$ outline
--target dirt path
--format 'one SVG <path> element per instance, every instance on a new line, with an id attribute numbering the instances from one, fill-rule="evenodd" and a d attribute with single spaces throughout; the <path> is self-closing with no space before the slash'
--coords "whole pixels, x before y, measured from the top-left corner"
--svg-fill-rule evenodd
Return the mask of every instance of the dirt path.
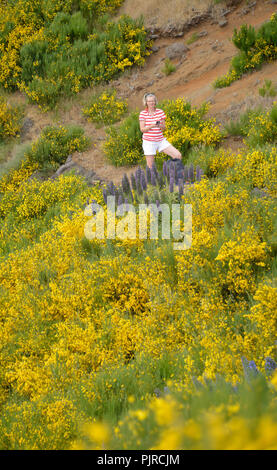
<path id="1" fill-rule="evenodd" d="M 259 97 L 258 90 L 262 85 L 265 79 L 271 79 L 276 85 L 277 73 L 277 67 L 276 62 L 265 65 L 262 69 L 244 77 L 227 88 L 215 90 L 212 86 L 213 81 L 220 76 L 228 72 L 231 58 L 237 52 L 231 40 L 234 28 L 239 28 L 243 23 L 251 24 L 256 27 L 269 19 L 272 13 L 277 12 L 277 6 L 269 2 L 257 1 L 256 6 L 247 15 L 240 15 L 243 5 L 239 6 L 226 17 L 228 21 L 227 25 L 223 27 L 209 22 L 197 26 L 180 38 L 163 38 L 155 40 L 154 45 L 158 50 L 148 57 L 143 68 L 134 68 L 119 79 L 110 82 L 109 87 L 116 88 L 118 97 L 127 99 L 130 111 L 142 109 L 142 96 L 145 91 L 154 91 L 159 99 L 174 99 L 181 97 L 190 100 L 193 106 L 199 106 L 204 100 L 209 100 L 211 104 L 209 115 L 215 117 L 218 122 L 225 122 L 232 117 L 232 109 L 237 114 L 250 101 Z M 27 105 L 26 112 L 27 116 L 33 120 L 35 124 L 28 134 L 28 139 L 32 140 L 37 138 L 44 127 L 49 124 L 78 124 L 83 127 L 87 135 L 91 137 L 93 144 L 89 150 L 80 154 L 76 152 L 73 156 L 73 160 L 88 169 L 94 170 L 101 180 L 112 180 L 116 183 L 120 182 L 124 173 L 130 175 L 137 167 L 126 167 L 114 168 L 104 157 L 101 146 L 105 138 L 105 128 L 98 129 L 82 116 L 82 108 L 94 91 L 89 89 L 81 92 L 79 97 L 67 102 L 59 111 L 58 116 L 53 113 L 42 113 L 36 105 Z M 167 77 L 162 71 L 166 54 L 166 48 L 174 43 L 186 44 L 193 33 L 202 33 L 202 37 L 188 46 L 185 60 L 175 59 L 176 71 Z M 232 138 L 224 144 L 236 150 L 239 143 Z M 19 101 L 26 102 L 26 98 L 18 92 L 13 98 Z"/>

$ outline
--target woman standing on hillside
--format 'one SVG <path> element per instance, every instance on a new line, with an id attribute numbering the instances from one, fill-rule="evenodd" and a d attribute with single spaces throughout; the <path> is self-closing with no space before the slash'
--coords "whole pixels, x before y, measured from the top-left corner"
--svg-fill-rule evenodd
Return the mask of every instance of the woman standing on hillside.
<path id="1" fill-rule="evenodd" d="M 165 123 L 166 115 L 161 109 L 157 108 L 156 109 L 157 99 L 154 93 L 146 93 L 143 98 L 144 110 L 140 112 L 139 119 L 140 125 L 140 129 L 143 134 L 143 148 L 148 168 L 152 168 L 155 156 L 157 151 L 162 152 L 169 156 L 173 159 L 177 159 L 181 160 L 182 156 L 180 152 L 172 145 L 167 140 L 163 135 L 163 131 L 165 130 Z"/>

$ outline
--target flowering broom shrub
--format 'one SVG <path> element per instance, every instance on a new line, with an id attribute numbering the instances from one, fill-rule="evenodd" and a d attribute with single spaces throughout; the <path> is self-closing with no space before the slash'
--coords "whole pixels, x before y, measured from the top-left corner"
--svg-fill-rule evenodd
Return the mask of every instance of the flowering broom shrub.
<path id="1" fill-rule="evenodd" d="M 263 63 L 276 60 L 277 56 L 277 15 L 275 12 L 268 22 L 264 23 L 256 32 L 251 25 L 242 25 L 239 31 L 235 28 L 232 40 L 234 44 L 239 50 L 240 52 L 232 59 L 229 72 L 225 76 L 218 78 L 214 83 L 214 87 L 219 88 L 228 86 L 233 82 L 241 77 L 245 73 L 261 67 Z"/>
<path id="2" fill-rule="evenodd" d="M 116 92 L 107 91 L 93 98 L 87 107 L 83 108 L 83 112 L 85 116 L 87 116 L 88 121 L 94 122 L 102 124 L 112 124 L 117 121 L 120 120 L 127 110 L 127 101 L 117 100 L 116 97 Z"/>
<path id="3" fill-rule="evenodd" d="M 104 440 L 106 448 L 221 448 L 270 447 L 276 427 L 273 381 L 268 377 L 264 390 L 269 390 L 261 397 L 258 384 L 250 388 L 264 405 L 252 428 L 241 411 L 245 405 L 235 388 L 244 383 L 243 357 L 255 362 L 260 371 L 264 370 L 269 358 L 277 361 L 273 330 L 276 287 L 264 278 L 272 276 L 274 260 L 264 239 L 260 239 L 257 233 L 271 235 L 274 230 L 269 217 L 273 212 L 266 200 L 260 200 L 267 217 L 259 219 L 256 203 L 249 192 L 239 184 L 223 181 L 210 181 L 206 178 L 196 181 L 182 197 L 182 202 L 193 204 L 193 236 L 191 249 L 174 253 L 170 241 L 104 239 L 84 240 L 84 225 L 88 218 L 83 211 L 83 203 L 89 205 L 93 200 L 104 207 L 102 189 L 98 186 L 89 188 L 76 176 L 65 175 L 56 181 L 39 182 L 14 179 L 14 185 L 8 186 L 1 201 L 2 237 L 0 264 L 1 296 L 0 440 L 1 449 L 33 449 L 98 448 Z M 218 382 L 213 389 L 210 406 L 204 406 L 203 395 L 199 399 L 207 413 L 220 422 L 213 428 L 197 414 L 189 413 L 191 400 L 196 397 L 195 384 L 205 385 L 205 380 L 215 381 L 219 375 L 228 383 Z M 235 434 L 226 433 L 220 443 L 212 437 L 218 426 L 235 425 L 239 417 L 242 421 Z M 268 430 L 266 443 L 260 444 L 260 438 L 258 423 Z M 207 425 L 211 433 L 208 444 L 203 438 Z M 242 223 L 254 219 L 256 225 L 247 229 Z M 106 424 L 105 417 L 115 423 L 113 428 Z M 252 424 L 255 406 L 249 409 Z M 58 212 L 52 212 L 56 204 L 60 208 Z M 222 405 L 221 414 L 214 408 Z M 228 232 L 226 222 L 234 228 Z"/>
<path id="4" fill-rule="evenodd" d="M 149 44 L 141 19 L 135 21 L 126 16 L 120 18 L 116 24 L 104 18 L 101 26 L 100 17 L 120 6 L 122 0 L 114 0 L 110 2 L 103 0 L 81 0 L 76 3 L 70 0 L 66 2 L 52 1 L 30 3 L 28 0 L 17 0 L 14 4 L 0 8 L 0 83 L 9 90 L 19 89 L 27 94 L 31 102 L 37 103 L 41 109 L 46 110 L 54 108 L 60 96 L 67 96 L 78 93 L 81 89 L 103 81 L 108 81 L 115 75 L 134 65 L 143 65 L 145 56 L 149 54 Z"/>
<path id="5" fill-rule="evenodd" d="M 66 127 L 62 126 L 57 127 L 53 126 L 46 126 L 43 130 L 40 136 L 31 146 L 29 150 L 27 150 L 25 156 L 30 162 L 37 163 L 42 167 L 47 164 L 49 164 L 55 167 L 65 162 L 68 155 L 76 151 L 83 151 L 88 148 L 91 142 L 84 134 L 84 130 L 77 126 Z"/>
<path id="6" fill-rule="evenodd" d="M 14 106 L 8 105 L 4 98 L 0 96 L 0 142 L 8 137 L 13 137 L 19 134 L 23 115 L 23 112 L 20 106 Z"/>

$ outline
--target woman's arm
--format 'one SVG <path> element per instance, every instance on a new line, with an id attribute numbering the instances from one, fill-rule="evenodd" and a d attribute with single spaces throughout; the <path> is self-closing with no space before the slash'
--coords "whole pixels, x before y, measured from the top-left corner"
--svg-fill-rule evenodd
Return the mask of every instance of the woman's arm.
<path id="1" fill-rule="evenodd" d="M 155 124 L 153 124 L 149 126 L 145 126 L 145 120 L 141 120 L 140 123 L 140 129 L 142 133 L 148 132 L 151 129 L 155 127 L 157 127 L 157 125 Z"/>

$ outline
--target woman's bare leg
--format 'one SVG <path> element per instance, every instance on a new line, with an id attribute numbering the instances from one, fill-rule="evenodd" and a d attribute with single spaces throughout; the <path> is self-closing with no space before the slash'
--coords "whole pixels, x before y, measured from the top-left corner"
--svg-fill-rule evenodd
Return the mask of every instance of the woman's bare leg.
<path id="1" fill-rule="evenodd" d="M 172 145 L 169 146 L 162 150 L 162 152 L 171 157 L 175 159 L 182 159 L 182 156 L 180 152 Z"/>
<path id="2" fill-rule="evenodd" d="M 147 164 L 147 166 L 151 169 L 153 165 L 155 156 L 153 155 L 149 155 L 145 156 Z"/>

